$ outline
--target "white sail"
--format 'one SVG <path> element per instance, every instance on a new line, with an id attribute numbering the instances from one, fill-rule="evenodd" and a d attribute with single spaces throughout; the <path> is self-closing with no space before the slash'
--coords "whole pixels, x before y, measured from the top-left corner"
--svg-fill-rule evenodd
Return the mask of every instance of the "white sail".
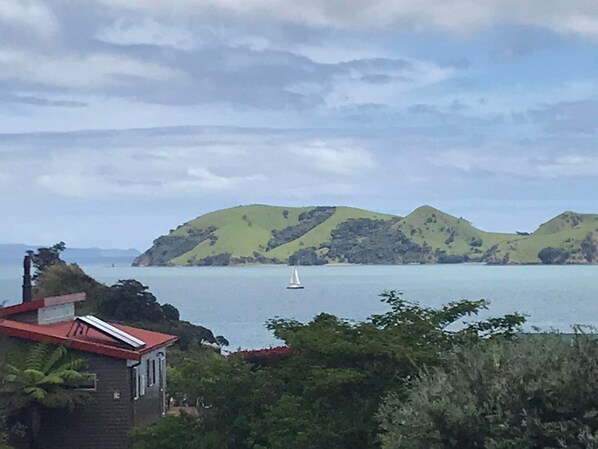
<path id="1" fill-rule="evenodd" d="M 292 274 L 290 281 L 290 284 L 285 288 L 294 290 L 297 289 L 304 289 L 304 288 L 300 283 L 297 266 L 295 267 Z"/>
<path id="2" fill-rule="evenodd" d="M 290 284 L 293 285 L 300 285 L 300 282 L 297 268 L 295 267 L 292 275 L 290 280 Z"/>

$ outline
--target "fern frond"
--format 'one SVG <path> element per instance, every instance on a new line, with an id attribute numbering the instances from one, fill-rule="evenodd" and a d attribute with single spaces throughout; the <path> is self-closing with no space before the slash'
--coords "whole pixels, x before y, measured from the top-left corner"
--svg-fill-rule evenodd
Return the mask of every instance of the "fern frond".
<path id="1" fill-rule="evenodd" d="M 55 364 L 59 362 L 64 359 L 67 354 L 67 349 L 63 346 L 59 346 L 53 350 L 45 362 L 43 368 L 43 372 L 47 373 L 51 371 Z"/>
<path id="2" fill-rule="evenodd" d="M 42 371 L 35 369 L 27 369 L 22 372 L 22 377 L 24 381 L 24 384 L 32 386 L 38 384 L 44 379 L 45 375 Z"/>
<path id="3" fill-rule="evenodd" d="M 45 343 L 38 343 L 32 347 L 27 358 L 26 363 L 26 367 L 32 369 L 38 370 L 42 370 L 47 354 L 48 350 L 48 345 Z"/>
<path id="4" fill-rule="evenodd" d="M 35 387 L 24 388 L 24 393 L 36 400 L 38 401 L 42 401 L 46 396 L 46 391 L 41 388 Z"/>

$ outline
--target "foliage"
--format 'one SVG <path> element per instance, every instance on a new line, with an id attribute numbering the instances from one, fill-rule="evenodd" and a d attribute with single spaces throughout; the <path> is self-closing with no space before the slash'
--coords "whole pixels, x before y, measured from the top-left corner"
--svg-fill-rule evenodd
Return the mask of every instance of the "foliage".
<path id="1" fill-rule="evenodd" d="M 179 320 L 179 311 L 170 304 L 160 305 L 154 295 L 148 291 L 148 287 L 133 279 L 122 280 L 108 288 L 102 299 L 99 311 L 102 316 L 116 321 L 150 329 L 155 331 L 172 334 L 179 337 L 179 347 L 186 350 L 193 344 L 200 344 L 204 342 L 216 343 L 226 341 L 222 336 L 218 342 L 211 331 L 201 326 L 194 325 L 188 322 Z"/>
<path id="2" fill-rule="evenodd" d="M 558 248 L 548 247 L 543 249 L 538 253 L 538 257 L 543 264 L 562 264 L 566 262 L 570 255 L 570 251 Z"/>
<path id="3" fill-rule="evenodd" d="M 590 263 L 594 262 L 598 257 L 598 247 L 594 239 L 594 233 L 589 233 L 584 239 L 581 244 L 581 252 L 586 261 Z"/>
<path id="4" fill-rule="evenodd" d="M 164 319 L 172 321 L 179 321 L 180 317 L 180 313 L 176 307 L 168 303 L 166 303 L 161 306 Z"/>
<path id="5" fill-rule="evenodd" d="M 319 256 L 315 248 L 312 247 L 299 250 L 294 253 L 289 257 L 288 262 L 289 265 L 322 265 L 327 263 L 327 260 L 324 258 Z"/>
<path id="6" fill-rule="evenodd" d="M 0 390 L 0 397 L 6 409 L 6 419 L 9 435 L 14 439 L 17 435 L 16 429 L 22 429 L 24 438 L 16 439 L 22 444 L 33 447 L 38 447 L 38 434 L 41 424 L 41 410 L 45 408 L 61 408 L 73 410 L 76 406 L 85 404 L 89 396 L 84 392 L 75 389 L 78 383 L 89 378 L 90 374 L 83 371 L 84 363 L 83 359 L 72 357 L 64 346 L 55 347 L 51 349 L 47 344 L 41 343 L 35 345 L 30 348 L 26 357 L 19 356 L 9 359 L 2 375 Z"/>
<path id="7" fill-rule="evenodd" d="M 391 291 L 381 295 L 390 308 L 387 313 L 371 316 L 367 321 L 352 323 L 327 314 L 320 314 L 308 323 L 282 319 L 271 320 L 267 325 L 288 347 L 265 351 L 250 351 L 224 358 L 214 355 L 195 360 L 188 359 L 176 367 L 170 388 L 199 400 L 200 416 L 194 428 L 202 437 L 195 435 L 193 448 L 260 449 L 335 449 L 365 449 L 378 447 L 376 413 L 381 401 L 388 391 L 400 391 L 405 389 L 405 379 L 414 376 L 425 366 L 433 366 L 441 362 L 441 355 L 456 346 L 486 338 L 511 337 L 523 320 L 518 314 L 464 324 L 459 330 L 449 329 L 463 318 L 474 315 L 487 306 L 485 301 L 458 301 L 439 309 L 427 308 L 403 300 L 397 292 Z M 137 434 L 138 447 L 144 449 L 159 448 L 151 442 L 153 433 L 140 430 Z M 180 421 L 169 422 L 174 429 L 180 428 Z"/>
<path id="8" fill-rule="evenodd" d="M 459 449 L 466 448 L 509 449 L 533 449 L 556 448 L 585 449 L 597 446 L 598 436 L 598 343 L 578 334 L 572 344 L 566 344 L 558 334 L 532 337 L 515 342 L 498 341 L 492 344 L 459 349 L 447 357 L 446 365 L 423 372 L 421 379 L 415 380 L 407 399 L 400 393 L 389 394 L 379 412 L 383 430 L 383 449 Z"/>
<path id="9" fill-rule="evenodd" d="M 101 300 L 107 289 L 107 287 L 86 274 L 77 264 L 57 264 L 46 268 L 39 276 L 34 287 L 34 297 L 46 297 L 63 295 L 82 292 L 86 292 L 86 301 L 76 304 L 77 312 L 81 314 L 92 313 L 99 308 Z"/>
<path id="10" fill-rule="evenodd" d="M 415 263 L 430 261 L 431 250 L 426 244 L 420 245 L 414 242 L 399 229 L 393 229 L 398 220 L 375 220 L 363 218 L 362 219 L 348 220 L 337 227 L 332 233 L 327 256 L 332 259 L 341 262 L 375 264 L 388 264 Z"/>
<path id="11" fill-rule="evenodd" d="M 31 258 L 32 264 L 36 271 L 32 279 L 37 279 L 39 275 L 49 267 L 55 265 L 62 265 L 66 263 L 60 259 L 60 254 L 65 248 L 65 243 L 61 241 L 50 247 L 41 247 L 36 251 L 27 251 L 27 253 Z"/>
<path id="12" fill-rule="evenodd" d="M 316 207 L 299 215 L 297 225 L 289 226 L 281 230 L 272 230 L 272 238 L 267 245 L 267 250 L 270 250 L 279 246 L 297 239 L 325 221 L 335 213 L 336 208 L 332 207 Z"/>
<path id="13" fill-rule="evenodd" d="M 168 416 L 160 420 L 151 427 L 137 428 L 132 431 L 132 436 L 135 449 L 151 449 L 155 448 L 166 449 L 216 449 L 220 446 L 207 446 L 203 434 L 201 427 L 201 423 L 195 417 L 185 414 L 176 417 L 172 416 Z"/>
<path id="14" fill-rule="evenodd" d="M 264 382 L 264 373 L 253 371 L 250 365 L 236 355 L 227 359 L 213 353 L 209 353 L 200 358 L 187 359 L 173 372 L 169 374 L 169 395 L 184 393 L 193 402 L 198 402 L 202 417 L 191 422 L 189 417 L 184 416 L 160 423 L 157 428 L 137 429 L 133 434 L 136 449 L 149 449 L 153 448 L 170 449 L 178 449 L 180 441 L 173 440 L 169 445 L 164 440 L 164 436 L 174 433 L 184 434 L 184 440 L 190 442 L 189 449 L 237 448 L 253 447 L 252 424 L 253 413 L 259 414 L 262 408 L 274 402 L 267 396 L 272 396 L 271 385 Z"/>
<path id="15" fill-rule="evenodd" d="M 152 248 L 146 252 L 133 263 L 137 266 L 142 265 L 156 265 L 161 266 L 170 264 L 170 260 L 180 254 L 188 252 L 205 240 L 209 240 L 213 244 L 216 242 L 217 238 L 214 234 L 217 228 L 212 225 L 204 229 L 187 228 L 185 235 L 176 235 L 172 233 L 170 235 L 162 236 L 154 240 Z"/>
<path id="16" fill-rule="evenodd" d="M 120 321 L 127 321 L 143 319 L 154 323 L 165 319 L 164 311 L 154 295 L 148 291 L 148 287 L 133 279 L 120 280 L 108 289 L 104 295 L 101 302 L 100 310 L 103 315 Z M 175 308 L 171 306 L 167 308 L 169 313 L 173 313 L 170 307 Z"/>

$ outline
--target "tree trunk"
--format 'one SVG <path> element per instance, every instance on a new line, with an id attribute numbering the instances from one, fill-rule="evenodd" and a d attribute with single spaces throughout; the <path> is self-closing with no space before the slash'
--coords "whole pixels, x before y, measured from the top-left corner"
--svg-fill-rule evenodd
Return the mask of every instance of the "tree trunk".
<path id="1" fill-rule="evenodd" d="M 39 436 L 41 428 L 41 411 L 40 406 L 32 405 L 29 411 L 30 430 L 31 444 L 31 449 L 42 449 L 39 440 Z"/>

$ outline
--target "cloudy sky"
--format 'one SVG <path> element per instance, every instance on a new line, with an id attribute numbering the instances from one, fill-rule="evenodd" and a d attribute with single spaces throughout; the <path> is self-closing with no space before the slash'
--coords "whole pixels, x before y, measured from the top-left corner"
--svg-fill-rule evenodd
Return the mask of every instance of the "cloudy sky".
<path id="1" fill-rule="evenodd" d="M 598 4 L 595 0 L 304 0 L 296 2 L 277 0 L 0 0 L 0 242 L 49 244 L 63 239 L 70 246 L 133 247 L 144 250 L 158 236 L 181 223 L 213 209 L 251 203 L 287 205 L 349 205 L 401 215 L 424 203 L 471 220 L 479 228 L 501 231 L 531 230 L 561 211 L 598 212 Z"/>

